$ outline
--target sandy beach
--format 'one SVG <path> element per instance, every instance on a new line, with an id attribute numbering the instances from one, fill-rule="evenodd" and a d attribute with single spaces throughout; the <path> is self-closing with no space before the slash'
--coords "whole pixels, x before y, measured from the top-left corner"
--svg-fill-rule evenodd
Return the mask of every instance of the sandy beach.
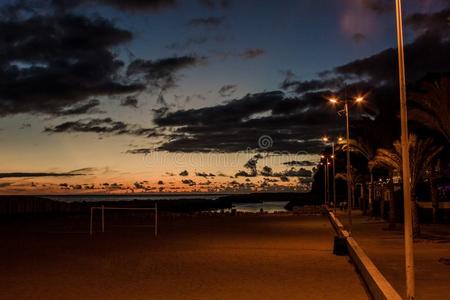
<path id="1" fill-rule="evenodd" d="M 125 216 L 107 218 L 105 234 L 97 233 L 90 237 L 87 217 L 71 217 L 23 222 L 15 221 L 3 222 L 1 227 L 2 245 L 0 249 L 0 298 L 5 299 L 369 299 L 364 286 L 347 257 L 341 257 L 332 255 L 333 230 L 324 216 L 295 216 L 284 215 L 207 216 L 161 217 L 159 235 L 156 239 L 152 233 L 152 228 L 144 226 L 149 220 L 143 217 Z"/>

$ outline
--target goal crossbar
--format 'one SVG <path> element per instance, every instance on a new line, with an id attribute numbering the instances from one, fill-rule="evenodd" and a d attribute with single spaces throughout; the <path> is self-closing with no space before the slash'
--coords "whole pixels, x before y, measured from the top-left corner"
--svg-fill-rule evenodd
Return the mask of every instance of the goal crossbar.
<path id="1" fill-rule="evenodd" d="M 90 210 L 90 235 L 94 234 L 93 233 L 93 224 L 94 210 L 100 210 L 101 212 L 101 219 L 102 233 L 106 232 L 105 231 L 105 210 L 138 210 L 155 211 L 154 225 L 151 227 L 154 227 L 154 232 L 155 236 L 157 236 L 158 230 L 158 219 L 157 214 L 158 208 L 157 210 L 157 205 L 155 202 L 155 207 L 151 208 L 143 208 L 121 207 L 107 207 L 103 206 L 97 207 L 91 207 Z"/>

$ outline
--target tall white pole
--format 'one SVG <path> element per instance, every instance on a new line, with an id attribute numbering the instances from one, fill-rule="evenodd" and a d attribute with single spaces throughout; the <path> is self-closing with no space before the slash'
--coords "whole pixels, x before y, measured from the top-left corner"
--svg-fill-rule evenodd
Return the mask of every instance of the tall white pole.
<path id="1" fill-rule="evenodd" d="M 350 145 L 349 138 L 350 140 L 349 129 L 349 115 L 348 102 L 346 98 L 345 100 L 345 104 L 346 124 L 346 141 L 347 145 L 346 154 L 346 162 L 347 184 L 347 195 L 348 217 L 349 226 L 348 230 L 351 234 L 352 226 L 352 192 L 351 183 L 352 177 L 351 179 L 350 158 Z"/>
<path id="2" fill-rule="evenodd" d="M 401 134 L 402 156 L 402 173 L 404 208 L 404 229 L 405 251 L 406 280 L 407 294 L 407 299 L 411 300 L 415 298 L 415 282 L 414 265 L 413 242 L 411 199 L 409 152 L 407 107 L 405 69 L 404 60 L 403 37 L 401 0 L 396 0 L 396 20 L 397 32 L 398 54 L 399 81 L 400 97 Z"/>
<path id="3" fill-rule="evenodd" d="M 324 204 L 327 204 L 327 175 L 326 176 L 327 172 L 326 171 L 327 167 L 326 160 L 323 164 L 324 168 L 323 167 L 324 175 Z"/>
<path id="4" fill-rule="evenodd" d="M 332 167 L 333 185 L 333 203 L 334 213 L 336 213 L 336 190 L 335 173 L 335 157 L 334 142 L 332 142 Z"/>
<path id="5" fill-rule="evenodd" d="M 328 200 L 327 189 L 328 185 L 327 174 L 327 160 L 328 162 L 327 158 L 325 158 L 324 171 L 325 187 L 325 204 L 327 204 Z"/>

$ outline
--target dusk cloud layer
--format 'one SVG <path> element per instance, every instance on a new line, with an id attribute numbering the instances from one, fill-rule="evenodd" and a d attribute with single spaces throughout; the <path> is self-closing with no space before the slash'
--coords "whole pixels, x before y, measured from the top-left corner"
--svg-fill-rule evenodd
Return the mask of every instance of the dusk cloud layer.
<path id="1" fill-rule="evenodd" d="M 192 56 L 181 56 L 179 57 L 173 57 L 156 60 L 150 60 L 136 59 L 130 63 L 127 69 L 127 76 L 133 76 L 142 77 L 142 78 L 150 89 L 158 89 L 162 91 L 165 91 L 176 86 L 177 80 L 177 74 L 180 70 L 197 65 L 205 61 L 205 58 Z"/>
<path id="2" fill-rule="evenodd" d="M 115 121 L 110 118 L 105 118 L 101 119 L 93 119 L 73 121 L 65 122 L 61 124 L 51 127 L 47 127 L 44 132 L 53 133 L 91 133 L 106 134 L 123 135 L 146 136 L 151 136 L 155 131 L 151 128 L 143 128 L 137 125 L 132 125 L 119 121 Z"/>
<path id="3" fill-rule="evenodd" d="M 273 143 L 270 148 L 265 150 L 297 152 L 295 151 L 315 152 L 322 144 L 319 138 L 323 132 L 322 128 L 326 123 L 334 127 L 338 120 L 336 113 L 327 107 L 327 101 L 319 94 L 309 94 L 301 98 L 288 98 L 280 91 L 269 92 L 249 95 L 242 98 L 233 100 L 223 105 L 198 109 L 184 110 L 157 116 L 154 121 L 159 127 L 177 127 L 170 136 L 170 140 L 159 148 L 161 150 L 195 152 L 222 151 L 227 152 L 241 151 L 260 148 L 258 141 L 261 136 L 269 136 Z M 257 117 L 258 113 L 263 115 Z"/>
<path id="4" fill-rule="evenodd" d="M 91 97 L 99 96 L 118 95 L 143 90 L 143 84 L 125 83 L 119 79 L 118 73 L 124 63 L 116 57 L 111 48 L 131 40 L 133 36 L 130 32 L 118 28 L 108 20 L 98 17 L 91 19 L 81 16 L 68 14 L 45 16 L 37 15 L 24 20 L 20 19 L 4 20 L 0 22 L 0 39 L 3 41 L 0 46 L 0 111 L 2 115 L 22 113 L 35 113 L 62 114 L 67 113 L 67 108 L 75 105 Z M 96 102 L 91 101 L 85 109 L 94 107 Z"/>
<path id="5" fill-rule="evenodd" d="M 51 0 L 54 6 L 61 9 L 67 9 L 75 7 L 84 4 L 99 4 L 108 5 L 121 10 L 125 10 L 134 12 L 147 11 L 158 11 L 166 8 L 173 7 L 177 4 L 177 0 Z"/>

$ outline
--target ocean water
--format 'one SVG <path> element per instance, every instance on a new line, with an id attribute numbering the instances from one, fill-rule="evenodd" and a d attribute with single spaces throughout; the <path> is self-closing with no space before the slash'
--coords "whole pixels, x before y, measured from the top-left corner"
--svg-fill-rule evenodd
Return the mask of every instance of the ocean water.
<path id="1" fill-rule="evenodd" d="M 56 201 L 69 202 L 93 202 L 116 201 L 150 200 L 166 200 L 197 199 L 214 200 L 227 195 L 213 194 L 183 194 L 173 195 L 162 194 L 158 195 L 59 195 L 45 196 L 45 197 Z M 270 201 L 271 202 L 249 203 L 232 203 L 233 208 L 240 212 L 250 212 L 254 213 L 259 212 L 262 210 L 269 213 L 282 211 L 286 211 L 284 207 L 288 202 L 284 201 L 280 202 Z"/>
<path id="2" fill-rule="evenodd" d="M 116 194 L 113 195 L 109 194 L 107 195 L 57 195 L 45 196 L 45 198 L 51 199 L 56 201 L 69 202 L 93 202 L 116 201 L 122 201 L 145 200 L 165 200 L 198 199 L 213 200 L 226 195 L 214 194 L 187 194 L 169 195 L 165 194 L 149 195 L 140 195 L 138 194 L 134 195 L 126 194 L 122 195 Z"/>
<path id="3" fill-rule="evenodd" d="M 286 211 L 285 206 L 288 202 L 284 201 L 280 202 L 276 201 L 278 202 L 273 202 L 251 203 L 233 203 L 233 209 L 234 207 L 237 211 L 244 212 L 251 212 L 253 213 L 260 212 L 262 208 L 262 210 L 269 213 L 284 211 Z"/>

